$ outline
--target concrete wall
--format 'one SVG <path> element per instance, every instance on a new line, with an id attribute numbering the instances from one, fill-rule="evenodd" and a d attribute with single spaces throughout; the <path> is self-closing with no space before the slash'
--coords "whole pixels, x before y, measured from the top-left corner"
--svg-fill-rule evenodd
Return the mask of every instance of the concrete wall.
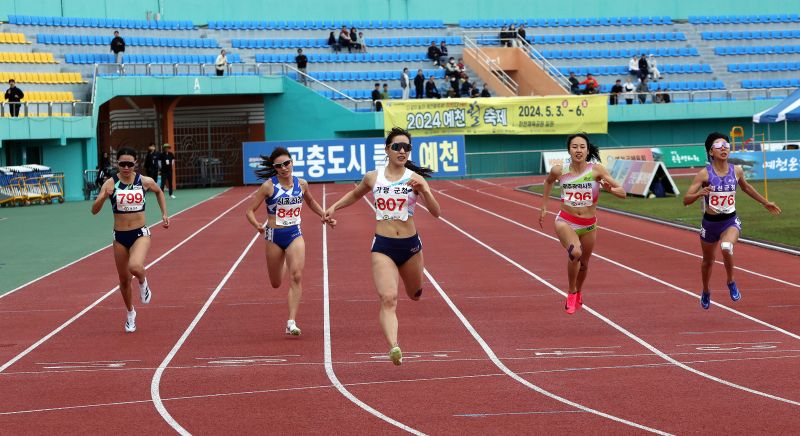
<path id="1" fill-rule="evenodd" d="M 532 96 L 561 95 L 570 94 L 567 90 L 557 83 L 553 77 L 548 74 L 520 48 L 488 48 L 480 48 L 484 54 L 497 62 L 498 66 L 510 76 L 518 85 L 517 96 Z M 483 63 L 475 60 L 471 49 L 463 49 L 464 56 L 472 60 L 466 65 L 475 70 L 482 79 L 490 79 L 495 76 Z M 494 88 L 500 94 L 505 88 Z"/>

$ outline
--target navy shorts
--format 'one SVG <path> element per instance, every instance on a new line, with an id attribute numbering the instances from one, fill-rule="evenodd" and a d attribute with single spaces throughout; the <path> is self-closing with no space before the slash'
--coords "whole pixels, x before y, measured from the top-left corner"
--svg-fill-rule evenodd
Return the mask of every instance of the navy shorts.
<path id="1" fill-rule="evenodd" d="M 113 230 L 112 231 L 114 241 L 118 242 L 126 248 L 130 249 L 137 239 L 146 236 L 150 237 L 150 232 L 147 226 L 143 226 L 142 228 L 125 231 Z"/>
<path id="2" fill-rule="evenodd" d="M 277 245 L 285 251 L 292 242 L 298 237 L 303 236 L 299 225 L 282 228 L 266 228 L 265 235 L 265 239 Z"/>
<path id="3" fill-rule="evenodd" d="M 374 239 L 371 252 L 381 253 L 392 259 L 397 266 L 401 266 L 417 253 L 421 252 L 422 248 L 422 243 L 417 233 L 414 236 L 406 238 L 392 238 L 376 235 Z"/>
<path id="4" fill-rule="evenodd" d="M 721 234 L 730 227 L 735 227 L 741 234 L 741 222 L 735 212 L 734 213 L 717 215 L 704 214 L 700 235 L 701 240 L 708 243 L 714 243 L 720 240 Z"/>

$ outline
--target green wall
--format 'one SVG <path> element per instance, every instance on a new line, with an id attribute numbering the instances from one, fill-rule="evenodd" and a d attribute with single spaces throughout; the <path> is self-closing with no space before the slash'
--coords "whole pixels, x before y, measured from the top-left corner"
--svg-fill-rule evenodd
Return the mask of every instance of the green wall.
<path id="1" fill-rule="evenodd" d="M 447 23 L 457 23 L 459 19 L 494 18 L 541 18 L 668 15 L 675 19 L 685 19 L 690 15 L 797 13 L 797 0 L 776 0 L 766 3 L 743 0 L 705 0 L 701 2 L 686 0 L 658 2 L 635 2 L 624 0 L 593 2 L 582 0 L 566 0 L 558 2 L 523 1 L 463 0 L 454 1 L 436 0 L 357 0 L 344 3 L 318 0 L 270 1 L 246 0 L 239 1 L 217 0 L 162 0 L 164 19 L 191 19 L 197 24 L 211 20 L 307 20 L 442 19 Z M 0 0 L 0 15 L 12 14 L 143 19 L 146 11 L 159 12 L 159 0 Z"/>

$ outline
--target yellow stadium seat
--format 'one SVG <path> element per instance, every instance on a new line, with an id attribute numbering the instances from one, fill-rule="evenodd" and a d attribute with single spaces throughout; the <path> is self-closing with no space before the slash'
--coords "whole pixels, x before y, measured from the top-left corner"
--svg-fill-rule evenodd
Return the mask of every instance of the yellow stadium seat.
<path id="1" fill-rule="evenodd" d="M 7 35 L 10 35 L 6 33 L 0 33 L 0 43 L 6 43 L 10 42 L 9 38 L 7 38 Z"/>
<path id="2" fill-rule="evenodd" d="M 19 43 L 19 34 L 13 33 L 8 34 L 8 36 L 11 43 Z"/>
<path id="3" fill-rule="evenodd" d="M 46 62 L 59 64 L 61 62 L 59 61 L 55 61 L 52 53 L 46 53 Z"/>
<path id="4" fill-rule="evenodd" d="M 0 53 L 0 61 L 5 62 L 11 62 L 9 58 L 9 55 L 10 54 L 2 52 L 4 53 Z"/>
<path id="5" fill-rule="evenodd" d="M 43 63 L 43 57 L 41 53 L 31 53 L 30 56 L 32 62 L 37 63 Z"/>
<path id="6" fill-rule="evenodd" d="M 19 39 L 20 43 L 31 44 L 31 42 L 27 41 L 26 42 L 25 35 L 23 34 L 19 34 Z"/>
<path id="7" fill-rule="evenodd" d="M 48 84 L 53 84 L 57 83 L 53 78 L 53 73 L 41 73 L 40 75 L 42 79 L 42 82 Z"/>
<path id="8" fill-rule="evenodd" d="M 32 83 L 30 79 L 29 73 L 19 73 L 19 82 L 22 83 Z"/>
<path id="9" fill-rule="evenodd" d="M 14 57 L 16 62 L 19 63 L 27 63 L 28 61 L 28 56 L 27 58 L 28 53 L 14 53 Z"/>
<path id="10" fill-rule="evenodd" d="M 59 82 L 62 83 L 75 83 L 73 79 L 73 75 L 76 73 L 59 73 Z"/>

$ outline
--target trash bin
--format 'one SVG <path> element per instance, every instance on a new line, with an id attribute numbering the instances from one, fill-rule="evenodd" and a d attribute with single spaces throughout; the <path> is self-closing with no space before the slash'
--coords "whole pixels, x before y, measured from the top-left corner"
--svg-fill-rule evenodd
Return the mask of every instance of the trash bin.
<path id="1" fill-rule="evenodd" d="M 664 185 L 660 182 L 653 182 L 651 185 L 651 190 L 653 194 L 654 194 L 656 198 L 662 198 L 666 196 L 665 191 Z"/>

